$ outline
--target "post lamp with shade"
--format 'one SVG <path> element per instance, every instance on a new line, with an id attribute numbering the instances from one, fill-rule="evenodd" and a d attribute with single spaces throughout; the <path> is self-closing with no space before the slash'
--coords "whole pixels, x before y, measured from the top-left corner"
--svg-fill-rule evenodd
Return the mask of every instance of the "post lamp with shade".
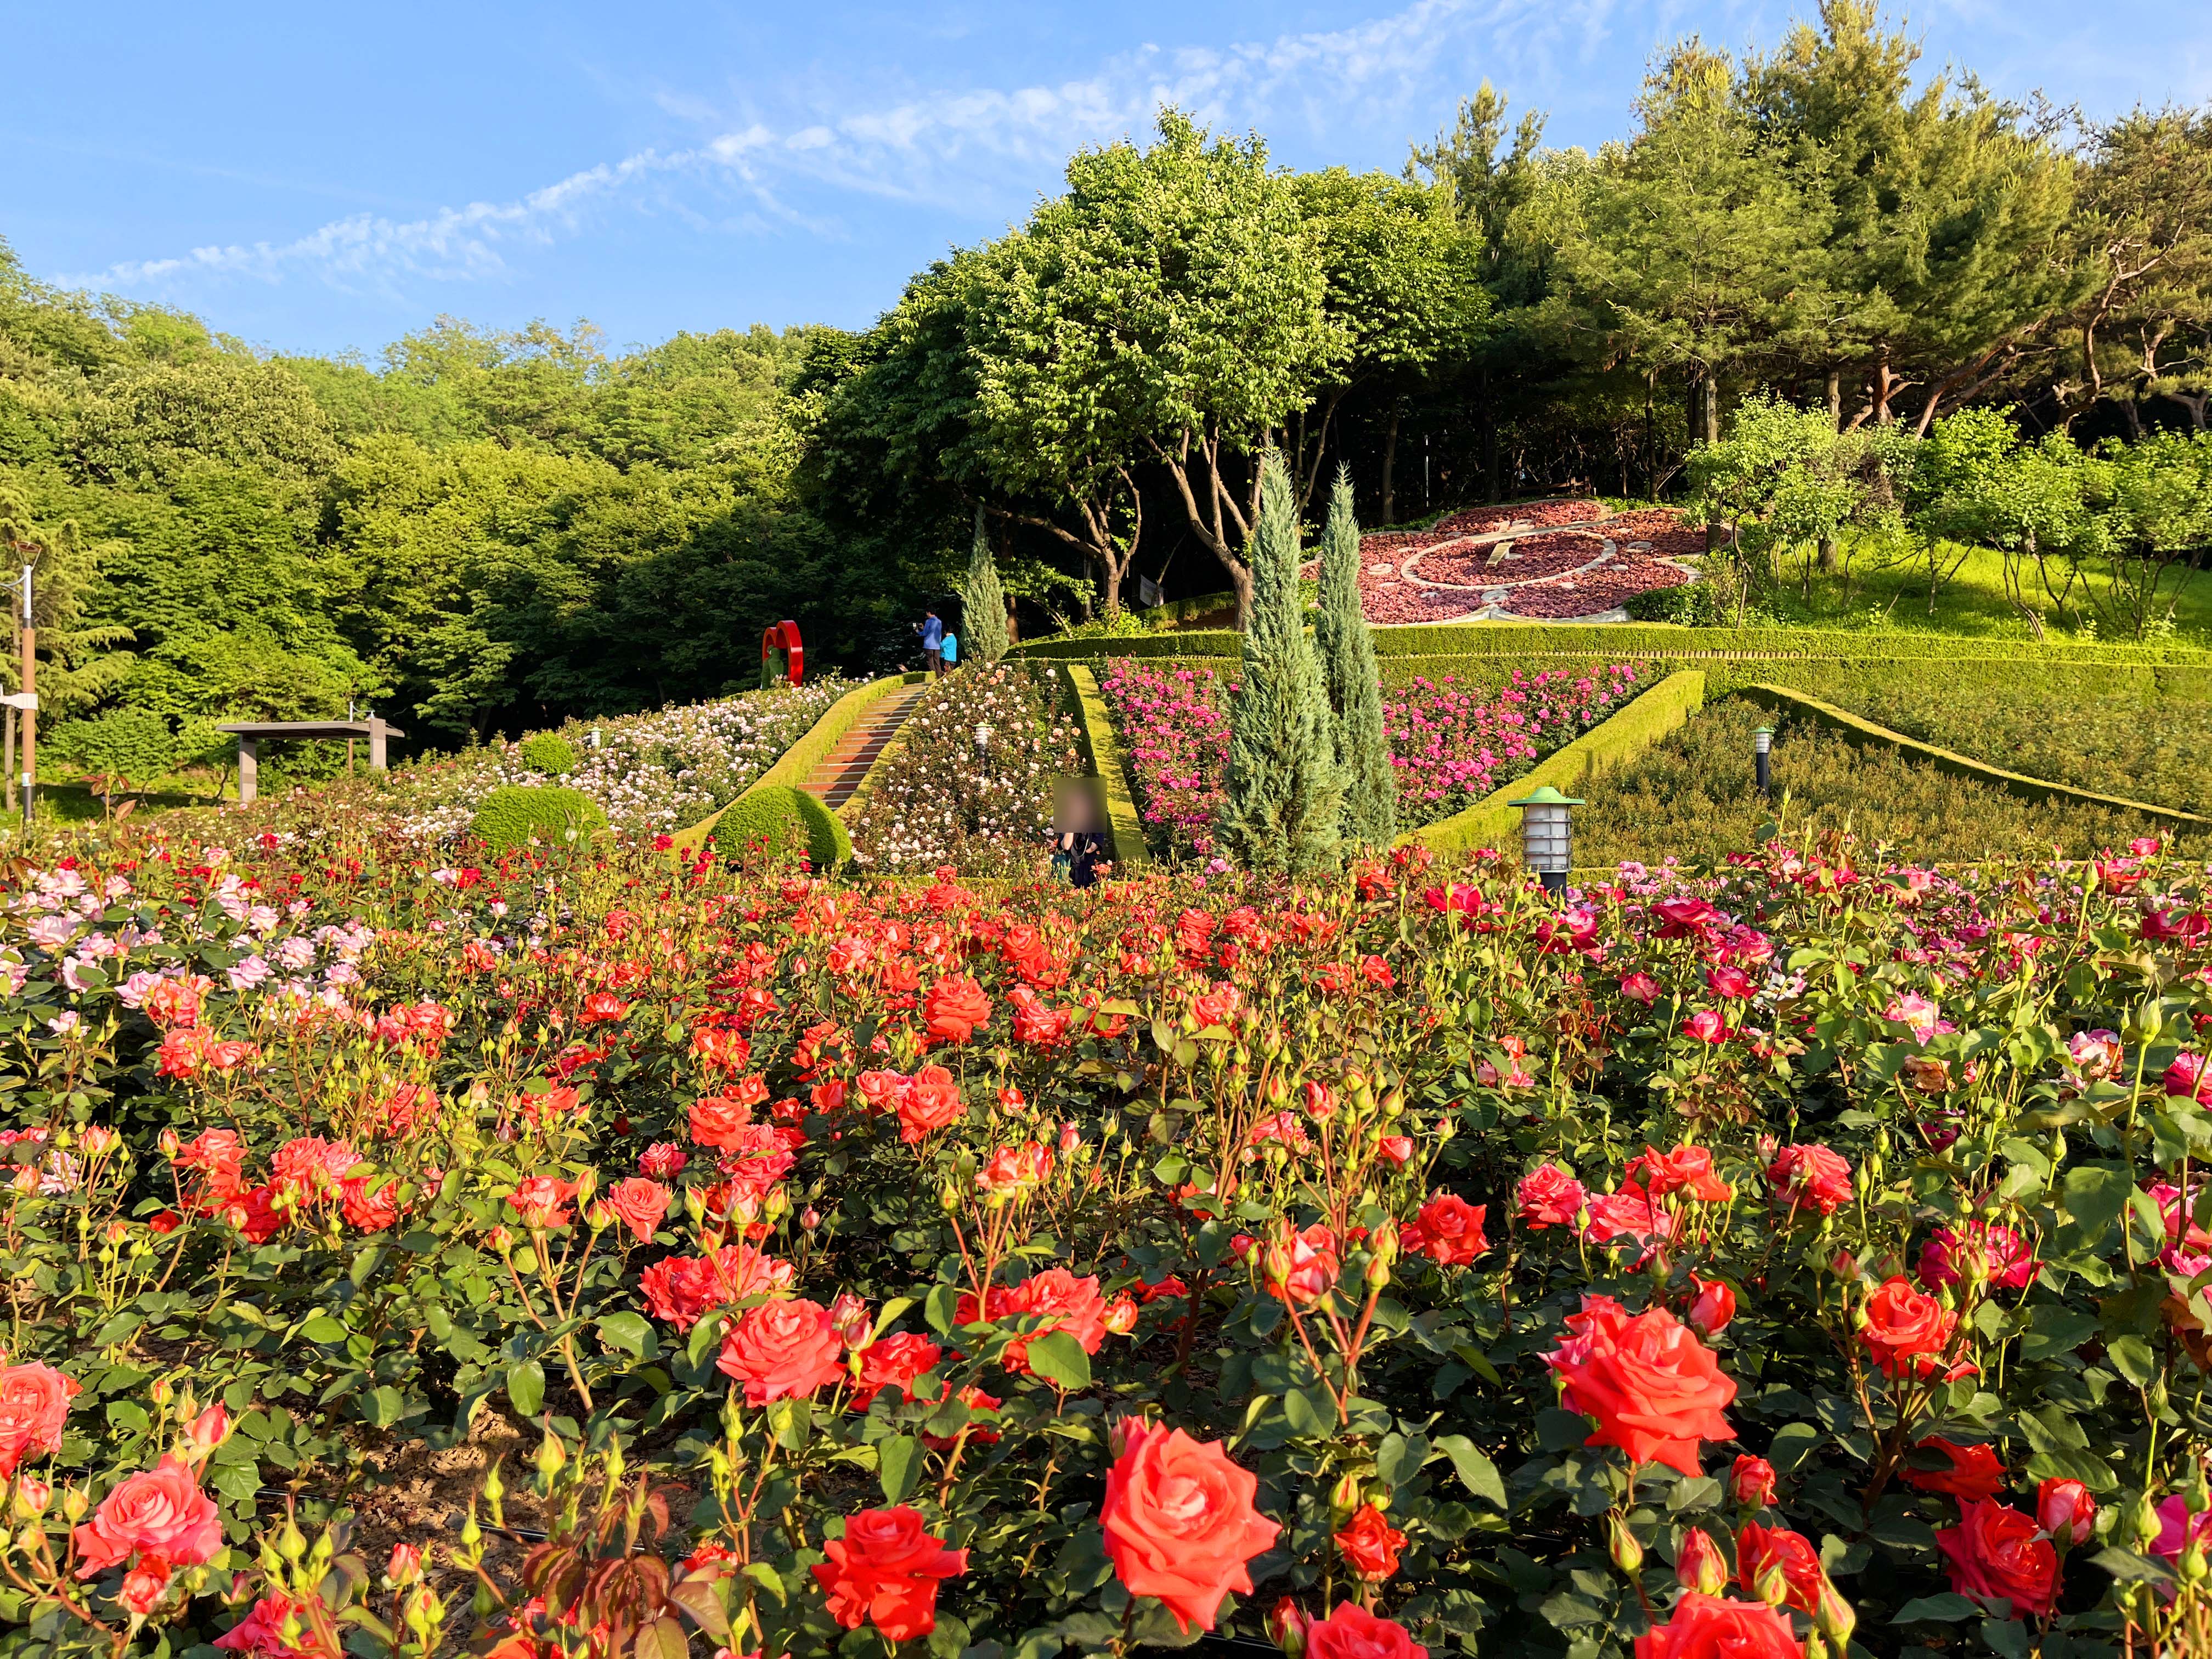
<path id="1" fill-rule="evenodd" d="M 1771 726 L 1762 725 L 1753 732 L 1756 788 L 1762 796 L 1771 796 L 1771 750 L 1774 731 Z"/>
<path id="2" fill-rule="evenodd" d="M 1563 894 L 1572 862 L 1571 808 L 1586 803 L 1581 799 L 1565 796 L 1547 784 L 1508 805 L 1523 810 L 1522 832 L 1525 862 L 1538 873 L 1547 893 Z"/>

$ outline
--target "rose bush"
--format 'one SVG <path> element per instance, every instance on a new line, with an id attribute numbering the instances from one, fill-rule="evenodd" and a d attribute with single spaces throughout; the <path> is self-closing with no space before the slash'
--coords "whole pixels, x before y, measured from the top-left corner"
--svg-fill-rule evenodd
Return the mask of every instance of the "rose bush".
<path id="1" fill-rule="evenodd" d="M 0 1364 L 0 1617 L 11 1654 L 627 1655 L 1112 1653 L 1213 1633 L 1326 1655 L 2203 1652 L 2212 1629 L 2203 1377 L 2212 1358 L 2212 1126 L 2201 1097 L 2212 1009 L 2207 872 L 2148 843 L 2100 861 L 1947 872 L 1853 861 L 1848 843 L 1757 848 L 1698 878 L 1650 875 L 1550 900 L 1483 862 L 1446 877 L 1410 853 L 1302 887 L 1110 881 L 1097 889 L 749 877 L 635 849 L 543 849 L 440 865 L 401 841 L 340 825 L 222 848 L 137 830 L 9 869 L 0 939 L 6 1354 Z M 475 1457 L 447 1507 L 396 1507 L 412 1468 Z"/>

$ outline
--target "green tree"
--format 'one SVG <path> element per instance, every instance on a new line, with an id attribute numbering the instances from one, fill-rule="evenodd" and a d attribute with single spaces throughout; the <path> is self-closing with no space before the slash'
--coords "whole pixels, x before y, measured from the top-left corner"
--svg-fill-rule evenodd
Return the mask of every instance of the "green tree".
<path id="1" fill-rule="evenodd" d="M 1232 707 L 1227 774 L 1217 826 L 1219 844 L 1228 857 L 1252 870 L 1298 872 L 1324 866 L 1337 856 L 1345 785 L 1334 757 L 1334 720 L 1322 670 L 1304 623 L 1295 487 L 1280 458 L 1271 453 L 1261 459 L 1261 489 L 1249 551 L 1253 593 L 1243 641 L 1238 690 Z"/>
<path id="2" fill-rule="evenodd" d="M 963 653 L 986 665 L 998 661 L 1009 647 L 1006 599 L 986 533 L 982 511 L 978 509 L 967 576 L 960 589 Z"/>
<path id="3" fill-rule="evenodd" d="M 1343 836 L 1354 845 L 1386 847 L 1396 836 L 1396 784 L 1384 736 L 1378 667 L 1359 592 L 1359 538 L 1348 470 L 1340 465 L 1331 495 L 1320 560 L 1320 603 L 1313 635 L 1333 715 L 1334 757 L 1344 787 Z"/>

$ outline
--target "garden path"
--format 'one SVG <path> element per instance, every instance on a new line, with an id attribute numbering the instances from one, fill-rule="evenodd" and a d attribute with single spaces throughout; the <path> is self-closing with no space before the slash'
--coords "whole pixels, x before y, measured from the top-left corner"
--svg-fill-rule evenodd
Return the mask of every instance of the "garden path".
<path id="1" fill-rule="evenodd" d="M 853 795 L 928 686 L 926 681 L 885 696 L 869 708 L 811 771 L 799 787 L 822 800 L 833 811 L 842 807 Z"/>

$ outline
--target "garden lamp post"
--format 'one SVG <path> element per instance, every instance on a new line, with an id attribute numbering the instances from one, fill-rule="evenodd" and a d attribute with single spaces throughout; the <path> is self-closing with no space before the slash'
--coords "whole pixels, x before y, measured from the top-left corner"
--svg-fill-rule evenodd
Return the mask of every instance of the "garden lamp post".
<path id="1" fill-rule="evenodd" d="M 1523 810 L 1522 831 L 1525 861 L 1539 875 L 1547 891 L 1555 895 L 1564 893 L 1572 860 L 1571 808 L 1586 803 L 1578 799 L 1567 797 L 1547 784 L 1535 788 L 1527 796 L 1507 804 Z"/>
<path id="2" fill-rule="evenodd" d="M 1763 796 L 1771 797 L 1771 747 L 1774 733 L 1771 726 L 1761 725 L 1753 732 L 1756 789 Z"/>
<path id="3" fill-rule="evenodd" d="M 987 752 L 993 731 L 992 726 L 988 723 L 981 723 L 974 727 L 974 741 L 980 757 Z"/>

